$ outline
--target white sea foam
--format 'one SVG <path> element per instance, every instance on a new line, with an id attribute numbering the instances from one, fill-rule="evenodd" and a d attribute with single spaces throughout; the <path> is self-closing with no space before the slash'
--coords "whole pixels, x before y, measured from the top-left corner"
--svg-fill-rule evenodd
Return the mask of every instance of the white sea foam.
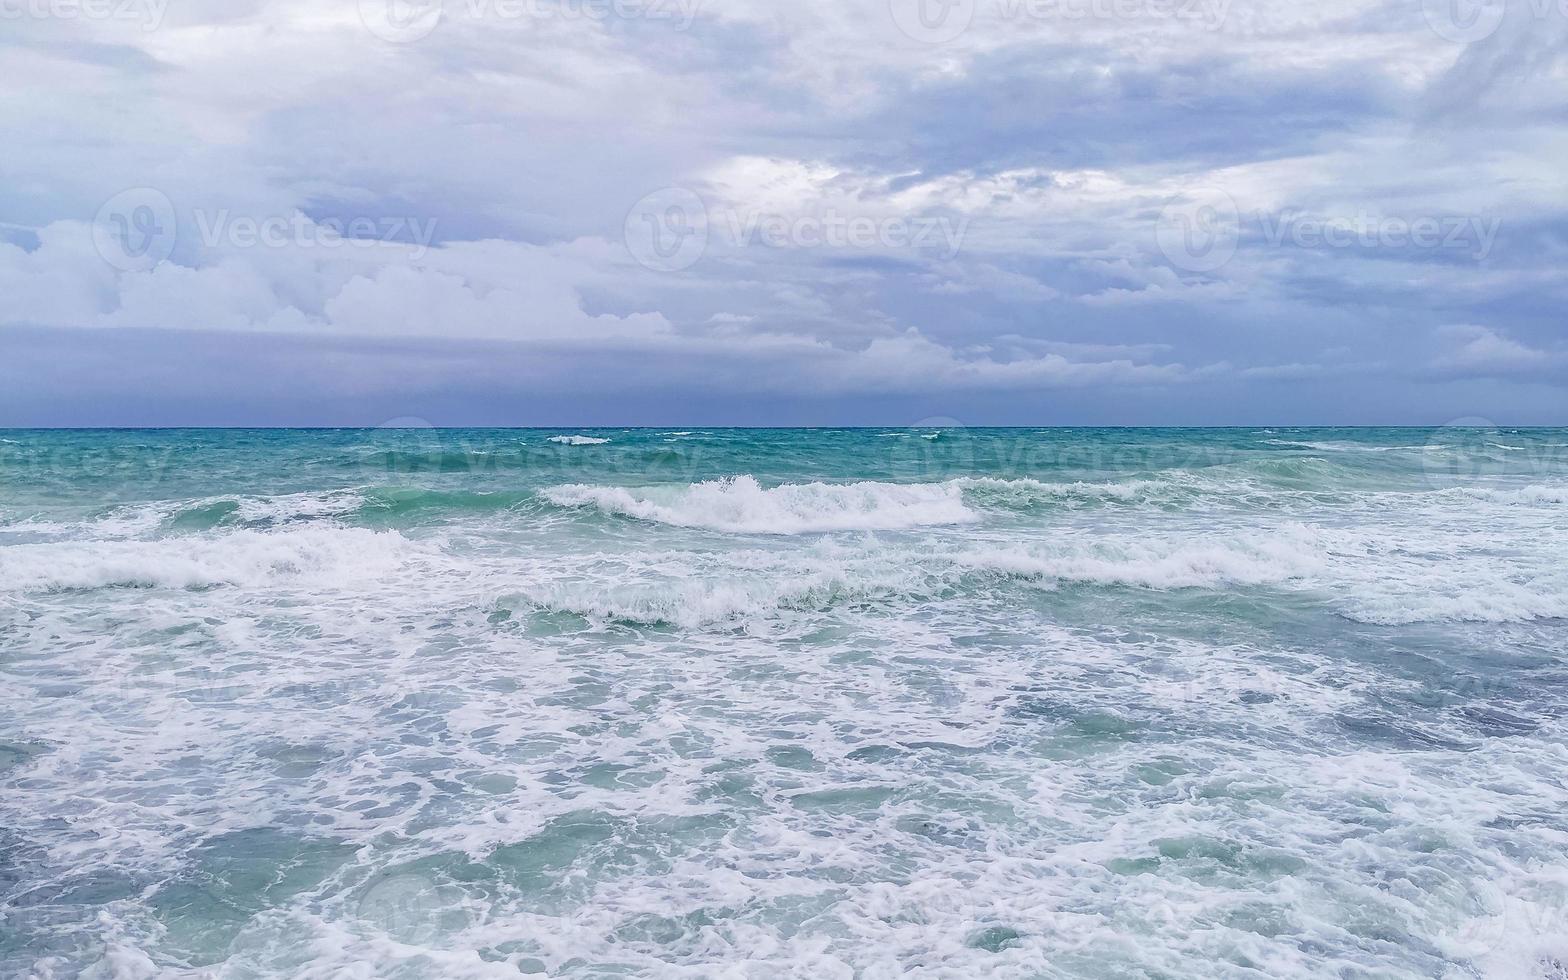
<path id="1" fill-rule="evenodd" d="M 1423 622 L 1507 623 L 1568 618 L 1568 575 L 1517 582 L 1493 576 L 1489 580 L 1460 583 L 1438 580 L 1425 587 L 1408 581 L 1389 583 L 1368 582 L 1364 590 L 1346 598 L 1346 614 L 1353 619 L 1379 625 L 1399 625 Z"/>
<path id="2" fill-rule="evenodd" d="M 1259 588 L 1314 597 L 1345 617 L 1382 626 L 1424 622 L 1523 622 L 1568 616 L 1568 576 L 1546 564 L 1498 571 L 1485 558 L 1400 556 L 1396 542 L 1358 532 L 1289 524 L 1271 530 L 1217 534 L 1119 535 L 996 543 L 980 547 L 954 540 L 904 544 L 866 539 L 830 554 L 727 553 L 720 562 L 686 563 L 674 557 L 611 568 L 604 576 L 551 574 L 524 590 L 540 606 L 594 617 L 695 627 L 733 622 L 761 622 L 795 610 L 822 610 L 866 601 L 920 603 L 945 594 L 977 595 L 1008 587 L 1008 579 L 1053 588 L 1064 585 L 1224 591 Z"/>
<path id="3" fill-rule="evenodd" d="M 1125 482 L 1047 482 L 1028 478 L 1010 479 L 975 477 L 953 481 L 962 489 L 973 491 L 986 498 L 1005 502 L 1022 503 L 1068 499 L 1131 502 L 1183 491 L 1184 486 L 1172 480 L 1141 480 Z"/>
<path id="4" fill-rule="evenodd" d="M 545 491 L 546 498 L 559 506 L 584 507 L 669 525 L 742 533 L 795 534 L 851 530 L 884 530 L 975 522 L 980 516 L 965 504 L 957 483 L 908 485 L 868 482 L 849 484 L 789 484 L 765 489 L 751 475 L 731 478 L 678 487 L 627 488 L 580 485 L 561 486 Z"/>
<path id="5" fill-rule="evenodd" d="M 548 439 L 549 442 L 558 444 L 576 446 L 591 446 L 609 444 L 609 439 L 577 435 L 553 436 Z"/>
<path id="6" fill-rule="evenodd" d="M 533 500 L 511 512 L 456 507 L 452 539 L 377 534 L 336 524 L 357 493 L 262 497 L 219 482 L 197 503 L 234 502 L 199 518 L 268 526 L 170 536 L 161 521 L 194 503 L 67 514 L 48 539 L 0 549 L 0 628 L 11 669 L 0 689 L 0 824 L 18 848 L 10 894 L 55 897 L 12 909 L 17 942 L 0 943 L 0 974 L 144 978 L 206 973 L 264 978 L 580 976 L 1211 976 L 1229 971 L 1305 980 L 1344 967 L 1379 976 L 1555 977 L 1568 959 L 1568 867 L 1561 846 L 1568 750 L 1558 624 L 1510 625 L 1568 612 L 1568 526 L 1549 474 L 1533 485 L 1284 489 L 1222 469 L 1085 483 L 992 479 L 861 485 L 556 487 L 566 504 L 648 521 L 584 521 Z M 949 510 L 964 519 L 832 535 L 718 538 L 707 529 L 904 521 Z M 222 909 L 190 895 L 213 875 L 223 878 Z M 1439 628 L 1383 631 L 1372 625 L 1438 621 Z"/>
<path id="7" fill-rule="evenodd" d="M 1523 552 L 1506 525 L 1493 529 L 1368 524 L 1336 527 L 1297 519 L 1266 528 L 1238 519 L 1125 531 L 1123 522 L 1142 520 L 1124 510 L 1107 516 L 1110 526 L 1079 527 L 1080 517 L 1045 537 L 1035 530 L 1006 533 L 944 530 L 985 520 L 994 512 L 1054 501 L 1168 502 L 1199 490 L 1168 481 L 1056 484 L 1030 480 L 965 479 L 931 484 L 795 484 L 766 489 L 748 477 L 688 486 L 644 488 L 564 486 L 545 492 L 550 501 L 677 527 L 776 535 L 853 530 L 922 530 L 930 541 L 861 541 L 859 554 L 825 559 L 801 580 L 801 556 L 775 557 L 776 567 L 743 569 L 732 551 L 724 568 L 679 573 L 670 588 L 645 591 L 650 582 L 628 571 L 627 581 L 642 583 L 630 592 L 584 583 L 542 593 L 544 605 L 588 614 L 690 626 L 770 615 L 825 596 L 829 604 L 861 595 L 928 597 L 945 588 L 973 589 L 977 572 L 1053 585 L 1067 583 L 1167 590 L 1268 588 L 1315 597 L 1348 618 L 1384 625 L 1432 621 L 1523 622 L 1568 616 L 1568 575 L 1550 555 L 1551 533 Z M 1419 515 L 1421 502 L 1475 501 L 1501 508 L 1556 501 L 1557 490 L 1535 487 L 1518 490 L 1454 490 L 1400 495 L 1387 502 L 1372 494 L 1354 503 L 1373 522 L 1400 510 Z"/>
<path id="8" fill-rule="evenodd" d="M 879 562 L 874 569 L 860 564 L 800 561 L 797 568 L 775 568 L 772 574 L 733 576 L 718 580 L 696 576 L 683 580 L 655 584 L 615 582 L 558 582 L 529 591 L 525 598 L 542 608 L 581 615 L 590 619 L 672 625 L 690 629 L 732 624 L 766 624 L 784 613 L 822 611 L 844 602 L 898 594 L 917 594 L 921 570 L 896 569 Z"/>
<path id="9" fill-rule="evenodd" d="M 277 522 L 349 515 L 358 510 L 365 503 L 362 494 L 354 489 L 327 493 L 304 493 L 236 498 L 238 516 L 246 522 Z"/>
<path id="10" fill-rule="evenodd" d="M 1415 451 L 1430 448 L 1422 445 L 1394 446 L 1379 446 L 1348 442 L 1326 442 L 1271 439 L 1266 441 L 1270 444 L 1293 448 L 1299 448 L 1330 452 L 1374 452 Z"/>
<path id="11" fill-rule="evenodd" d="M 230 513 L 222 515 L 243 524 L 277 524 L 351 515 L 363 505 L 363 496 L 355 489 L 314 493 L 308 492 L 277 495 L 250 495 L 214 496 L 182 500 L 162 500 L 123 504 L 93 515 L 74 518 L 45 519 L 36 515 L 7 523 L 0 520 L 0 532 L 44 538 L 73 538 L 106 541 L 142 538 L 152 534 L 181 515 L 197 511 L 228 509 Z"/>
<path id="12" fill-rule="evenodd" d="M 1477 500 L 1503 504 L 1526 505 L 1554 505 L 1568 503 L 1568 486 L 1528 485 L 1516 488 L 1463 487 L 1445 488 L 1435 492 L 1438 497 L 1458 498 L 1462 500 Z"/>
<path id="13" fill-rule="evenodd" d="M 939 540 L 904 542 L 872 538 L 828 539 L 806 550 L 730 550 L 720 555 L 670 554 L 631 560 L 576 555 L 568 567 L 534 566 L 525 577 L 510 575 L 524 599 L 537 606 L 596 619 L 669 624 L 691 629 L 738 624 L 775 627 L 833 610 L 914 608 L 946 596 L 999 594 L 1019 581 L 1052 588 L 1063 583 L 1173 590 L 1274 586 L 1301 588 L 1330 581 L 1335 574 L 1318 533 L 1307 527 L 1284 528 L 1272 534 L 1252 534 L 1214 541 L 1191 538 L 1035 541 L 1026 545 L 1000 542 L 986 547 L 966 546 L 952 529 Z"/>
<path id="14" fill-rule="evenodd" d="M 787 484 L 767 489 L 749 475 L 679 487 L 629 487 L 569 485 L 544 490 L 545 497 L 559 506 L 594 507 L 602 511 L 677 526 L 747 533 L 791 534 L 848 530 L 886 530 L 972 523 L 982 518 L 977 508 L 1008 508 L 1070 500 L 1089 502 L 1133 502 L 1194 492 L 1172 481 L 1050 483 L 1032 479 L 962 478 L 939 483 L 909 484 L 862 482 L 850 484 Z"/>
<path id="15" fill-rule="evenodd" d="M 319 526 L 280 531 L 239 530 L 226 533 L 132 541 L 73 541 L 24 544 L 0 548 L 0 590 L 30 591 L 125 586 L 185 588 L 219 585 L 260 587 L 288 583 L 339 585 L 384 572 L 397 564 L 407 543 L 399 534 L 352 528 Z"/>
<path id="16" fill-rule="evenodd" d="M 1089 543 L 1073 547 L 1054 546 L 1032 550 L 1003 549 L 971 552 L 960 557 L 961 563 L 972 568 L 1046 580 L 1136 586 L 1158 589 L 1216 588 L 1234 585 L 1265 585 L 1305 579 L 1329 568 L 1315 534 L 1308 528 L 1297 526 L 1268 535 L 1244 535 L 1230 541 L 1145 542 L 1134 540 Z"/>

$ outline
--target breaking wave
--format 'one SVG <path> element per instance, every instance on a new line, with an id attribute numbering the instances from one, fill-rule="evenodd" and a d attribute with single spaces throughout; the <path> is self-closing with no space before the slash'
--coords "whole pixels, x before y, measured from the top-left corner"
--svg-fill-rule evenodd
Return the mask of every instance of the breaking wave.
<path id="1" fill-rule="evenodd" d="M 668 525 L 739 533 L 792 534 L 854 530 L 888 530 L 936 525 L 973 523 L 980 516 L 965 503 L 958 483 L 904 485 L 869 482 L 839 485 L 819 483 L 788 484 L 766 489 L 749 475 L 677 487 L 630 488 L 570 485 L 544 490 L 544 498 L 561 507 L 590 507 L 603 512 Z"/>
<path id="2" fill-rule="evenodd" d="M 313 526 L 284 531 L 235 530 L 230 532 L 134 541 L 77 541 L 23 544 L 0 549 L 0 589 L 28 592 L 114 587 L 195 588 L 225 585 L 259 587 L 278 585 L 348 586 L 358 579 L 383 573 L 397 566 L 408 542 L 397 533 L 331 526 Z"/>

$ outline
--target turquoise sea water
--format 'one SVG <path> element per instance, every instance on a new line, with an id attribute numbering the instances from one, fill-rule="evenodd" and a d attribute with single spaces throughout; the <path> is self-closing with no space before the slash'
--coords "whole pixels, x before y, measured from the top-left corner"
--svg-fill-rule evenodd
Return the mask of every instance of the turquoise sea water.
<path id="1" fill-rule="evenodd" d="M 1426 430 L 484 430 L 0 432 L 0 976 L 9 977 L 1185 977 L 1563 977 L 1568 947 L 1568 430 L 1454 428 Z"/>

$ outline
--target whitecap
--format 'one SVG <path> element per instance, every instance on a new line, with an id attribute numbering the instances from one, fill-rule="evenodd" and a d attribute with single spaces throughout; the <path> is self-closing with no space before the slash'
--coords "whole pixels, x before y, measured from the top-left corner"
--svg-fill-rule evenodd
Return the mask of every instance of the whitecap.
<path id="1" fill-rule="evenodd" d="M 600 511 L 663 524 L 741 533 L 790 534 L 854 530 L 888 530 L 933 525 L 973 523 L 980 516 L 965 504 L 958 483 L 908 485 L 870 482 L 847 484 L 787 484 L 765 489 L 750 475 L 726 479 L 673 487 L 628 488 L 581 485 L 560 486 L 543 492 L 546 499 L 562 507 L 592 507 Z"/>
<path id="2" fill-rule="evenodd" d="M 1311 529 L 1297 526 L 1269 535 L 1244 535 L 1230 541 L 1200 542 L 1174 542 L 1104 541 L 1087 547 L 1072 545 L 1023 550 L 1011 549 L 976 550 L 960 556 L 959 562 L 969 568 L 1043 580 L 1135 586 L 1158 589 L 1211 588 L 1276 584 L 1302 579 L 1327 569 L 1318 537 Z"/>
<path id="3" fill-rule="evenodd" d="M 330 585 L 341 585 L 386 572 L 397 565 L 407 543 L 398 533 L 330 526 L 313 526 L 284 531 L 239 530 L 227 533 L 128 541 L 84 540 L 23 544 L 0 548 L 0 588 L 23 592 L 122 586 L 139 587 L 190 588 L 224 585 L 258 587 L 295 582 Z"/>

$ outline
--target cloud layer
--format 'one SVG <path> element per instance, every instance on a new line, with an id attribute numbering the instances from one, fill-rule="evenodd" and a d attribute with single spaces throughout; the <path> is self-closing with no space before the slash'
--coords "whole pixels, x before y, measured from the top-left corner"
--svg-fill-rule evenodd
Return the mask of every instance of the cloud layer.
<path id="1" fill-rule="evenodd" d="M 97 422 L 297 420 L 302 398 L 332 406 L 321 422 L 374 424 L 383 411 L 446 422 L 538 420 L 493 417 L 496 404 L 547 415 L 594 397 L 624 399 L 624 418 L 885 423 L 939 413 L 969 422 L 1310 421 L 1353 407 L 1372 421 L 1563 421 L 1568 240 L 1568 12 L 1548 2 L 1233 4 L 1218 0 L 873 0 L 786 5 L 739 0 L 113 0 L 0 0 L 0 72 L 21 82 L 0 99 L 0 340 L 15 356 L 0 360 L 0 422 L 82 421 L 81 398 L 97 398 Z M 283 359 L 218 393 L 168 375 L 170 349 L 199 348 L 209 367 L 255 348 L 254 337 Z M 104 344 L 122 352 L 116 377 L 86 381 Z M 156 376 L 162 400 L 129 395 Z M 60 387 L 39 391 L 38 366 Z"/>

